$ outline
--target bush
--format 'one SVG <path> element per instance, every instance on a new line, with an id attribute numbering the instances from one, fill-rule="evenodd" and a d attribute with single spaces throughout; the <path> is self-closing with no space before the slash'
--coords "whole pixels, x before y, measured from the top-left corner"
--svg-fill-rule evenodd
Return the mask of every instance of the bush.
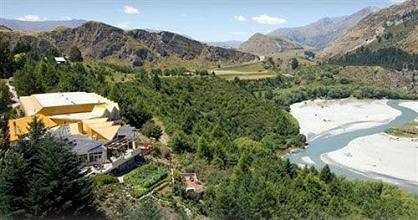
<path id="1" fill-rule="evenodd" d="M 97 186 L 101 186 L 110 184 L 119 183 L 118 179 L 114 176 L 108 175 L 98 175 L 94 177 L 94 181 L 96 185 Z"/>
<path id="2" fill-rule="evenodd" d="M 162 134 L 162 130 L 161 127 L 155 124 L 153 120 L 146 122 L 143 126 L 141 130 L 144 135 L 150 138 L 154 138 L 158 141 Z"/>

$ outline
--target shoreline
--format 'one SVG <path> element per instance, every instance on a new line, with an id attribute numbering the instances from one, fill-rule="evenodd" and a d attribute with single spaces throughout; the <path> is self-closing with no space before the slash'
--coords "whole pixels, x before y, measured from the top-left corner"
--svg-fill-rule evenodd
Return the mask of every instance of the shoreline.
<path id="1" fill-rule="evenodd" d="M 331 136 L 358 130 L 370 128 L 386 124 L 393 120 L 402 113 L 398 110 L 394 109 L 387 105 L 388 100 L 373 100 L 369 99 L 361 100 L 353 98 L 346 98 L 348 99 L 334 100 L 329 100 L 319 99 L 312 101 L 305 101 L 291 105 L 291 114 L 298 120 L 300 127 L 300 132 L 306 136 L 309 142 L 317 138 L 325 136 Z"/>
<path id="2" fill-rule="evenodd" d="M 345 169 L 362 176 L 375 180 L 380 180 L 399 186 L 405 185 L 413 187 L 417 187 L 418 186 L 418 182 L 401 179 L 383 174 L 379 173 L 363 171 L 364 170 L 358 170 L 348 166 L 339 163 L 330 158 L 327 154 L 322 154 L 320 157 L 323 162 L 329 165 L 335 166 L 339 168 Z"/>
<path id="3" fill-rule="evenodd" d="M 377 176 L 405 181 L 418 185 L 418 161 L 417 157 L 418 151 L 418 139 L 410 138 L 400 138 L 383 133 L 379 133 L 373 135 L 361 137 L 353 140 L 346 146 L 335 151 L 325 153 L 321 155 L 321 160 L 326 163 L 331 161 L 333 165 L 338 164 L 350 169 L 358 171 L 364 174 L 370 173 L 377 174 Z M 375 180 L 377 178 L 372 176 Z"/>
<path id="4" fill-rule="evenodd" d="M 400 126 L 399 122 L 391 123 L 400 116 L 405 114 L 403 110 L 389 104 L 387 100 L 359 100 L 350 98 L 341 100 L 317 100 L 298 103 L 291 106 L 291 114 L 300 122 L 301 132 L 306 135 L 309 143 L 315 142 L 315 149 L 309 150 L 296 160 L 300 163 L 312 165 L 312 160 L 320 164 L 328 164 L 341 171 L 343 175 L 347 172 L 349 178 L 365 178 L 382 181 L 397 185 L 404 186 L 411 191 L 418 192 L 418 138 L 406 138 L 391 136 L 378 129 L 376 132 L 367 132 L 363 135 L 356 135 L 345 143 L 344 133 L 351 133 L 363 130 L 372 130 L 376 127 L 392 124 L 387 128 Z M 328 139 L 327 143 L 333 144 L 331 139 L 343 134 L 344 146 L 339 144 L 337 148 L 325 150 L 318 144 Z M 418 101 L 408 100 L 398 102 L 398 106 L 405 108 L 414 112 L 418 112 Z M 322 152 L 315 156 L 318 151 Z M 412 113 L 408 113 L 410 118 Z"/>

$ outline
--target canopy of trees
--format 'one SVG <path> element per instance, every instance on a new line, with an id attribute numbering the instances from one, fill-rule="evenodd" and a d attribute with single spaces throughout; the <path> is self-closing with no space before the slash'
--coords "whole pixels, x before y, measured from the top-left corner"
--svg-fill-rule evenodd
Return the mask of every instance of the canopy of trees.
<path id="1" fill-rule="evenodd" d="M 330 173 L 327 167 L 323 168 L 320 172 L 310 168 L 301 169 L 287 161 L 280 161 L 268 151 L 254 150 L 241 154 L 238 165 L 234 168 L 233 173 L 212 186 L 205 194 L 203 209 L 214 219 L 364 219 L 394 219 L 416 215 L 418 205 L 416 200 L 394 186 L 380 182 L 365 182 L 357 181 L 351 182 Z M 263 149 L 256 143 L 249 143 L 255 149 Z"/>
<path id="2" fill-rule="evenodd" d="M 403 68 L 414 69 L 418 69 L 418 54 L 410 54 L 400 49 L 396 48 L 385 48 L 373 51 L 368 48 L 361 47 L 354 52 L 350 53 L 338 58 L 331 59 L 329 62 L 334 64 L 347 65 L 372 65 L 388 67 L 393 68 L 398 70 L 402 70 Z"/>

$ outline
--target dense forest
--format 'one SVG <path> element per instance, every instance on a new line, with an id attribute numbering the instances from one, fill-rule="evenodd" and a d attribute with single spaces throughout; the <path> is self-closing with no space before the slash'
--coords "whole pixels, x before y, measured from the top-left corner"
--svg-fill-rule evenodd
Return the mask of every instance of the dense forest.
<path id="1" fill-rule="evenodd" d="M 394 48 L 392 47 L 388 48 L 384 48 L 374 51 L 368 48 L 361 47 L 354 51 L 337 58 L 333 58 L 328 62 L 332 64 L 347 65 L 361 65 L 365 66 L 372 65 L 393 68 L 397 70 L 401 70 L 405 68 L 412 70 L 418 69 L 418 54 L 410 54 L 398 48 Z"/>
<path id="2" fill-rule="evenodd" d="M 334 175 L 327 166 L 318 171 L 313 168 L 300 168 L 280 158 L 287 148 L 304 146 L 306 139 L 299 132 L 298 123 L 286 110 L 290 103 L 317 97 L 339 98 L 357 94 L 360 98 L 370 96 L 370 91 L 339 76 L 338 71 L 331 69 L 315 74 L 309 71 L 300 71 L 297 77 L 291 79 L 280 77 L 274 79 L 244 82 L 239 80 L 227 81 L 202 71 L 193 76 L 181 74 L 179 70 L 166 71 L 158 70 L 132 69 L 101 63 L 82 63 L 56 64 L 51 58 L 53 51 L 42 53 L 32 49 L 26 49 L 14 55 L 11 49 L 8 61 L 12 60 L 9 70 L 13 68 L 16 88 L 20 95 L 58 91 L 86 91 L 99 93 L 119 103 L 124 121 L 136 127 L 151 130 L 150 120 L 157 118 L 161 120 L 170 138 L 168 145 L 181 171 L 194 172 L 203 177 L 207 190 L 201 197 L 180 193 L 177 187 L 173 185 L 173 195 L 194 206 L 199 214 L 216 219 L 298 219 L 365 218 L 378 219 L 413 218 L 418 213 L 418 201 L 411 195 L 394 186 L 380 182 L 364 181 L 349 181 Z M 45 133 L 40 123 L 34 120 L 31 125 L 31 132 L 19 140 L 16 147 L 8 147 L 6 119 L 2 118 L 0 170 L 0 213 L 4 216 L 33 218 L 38 217 L 57 217 L 88 214 L 93 217 L 97 215 L 93 198 L 104 194 L 95 194 L 105 185 L 119 184 L 111 179 L 94 183 L 90 177 L 85 177 L 79 172 L 80 162 L 65 148 L 66 143 Z M 135 210 L 127 209 L 126 201 L 114 199 L 119 219 L 161 219 L 161 212 L 149 213 L 150 210 L 157 210 L 158 205 L 142 200 Z M 387 94 L 372 87 L 376 94 L 371 97 L 410 97 L 405 94 Z M 110 197 L 120 197 L 111 192 Z"/>

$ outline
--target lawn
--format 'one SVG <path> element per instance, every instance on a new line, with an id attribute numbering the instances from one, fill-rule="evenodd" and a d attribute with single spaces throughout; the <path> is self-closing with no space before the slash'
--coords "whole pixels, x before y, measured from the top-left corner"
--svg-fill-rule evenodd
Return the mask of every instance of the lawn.
<path id="1" fill-rule="evenodd" d="M 139 167 L 126 174 L 124 181 L 127 184 L 131 184 L 134 188 L 134 193 L 135 197 L 139 197 L 158 183 L 162 180 L 167 177 L 168 173 L 168 169 L 166 167 L 152 163 L 151 164 L 147 164 Z"/>

